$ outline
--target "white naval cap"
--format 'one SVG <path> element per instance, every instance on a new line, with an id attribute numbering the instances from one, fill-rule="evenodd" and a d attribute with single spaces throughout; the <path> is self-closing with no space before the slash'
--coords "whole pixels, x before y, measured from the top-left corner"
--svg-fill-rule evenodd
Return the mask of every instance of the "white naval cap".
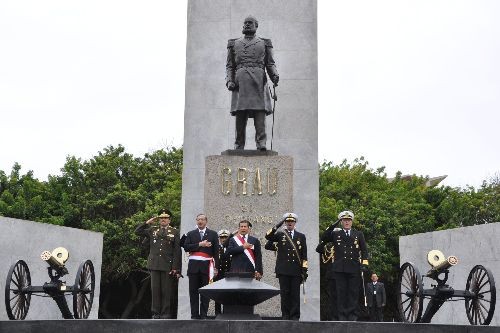
<path id="1" fill-rule="evenodd" d="M 346 210 L 347 211 L 343 211 L 338 215 L 338 219 L 349 219 L 353 220 L 354 218 L 354 213 L 350 211 Z"/>
<path id="2" fill-rule="evenodd" d="M 289 212 L 283 215 L 283 219 L 286 221 L 284 222 L 289 221 L 298 222 L 298 218 L 297 214 Z"/>

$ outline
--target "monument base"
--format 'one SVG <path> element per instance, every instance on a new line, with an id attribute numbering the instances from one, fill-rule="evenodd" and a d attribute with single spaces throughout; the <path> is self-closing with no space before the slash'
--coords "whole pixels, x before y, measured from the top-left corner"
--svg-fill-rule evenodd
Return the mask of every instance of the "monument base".
<path id="1" fill-rule="evenodd" d="M 38 320 L 16 321 L 0 321 L 0 332 L 13 332 L 26 333 L 30 332 L 45 333 L 63 332 L 82 333 L 117 333 L 140 332 L 160 333 L 177 332 L 211 332 L 226 333 L 249 332 L 271 332 L 275 333 L 286 332 L 304 333 L 319 332 L 395 333 L 403 332 L 408 333 L 441 333 L 445 332 L 454 333 L 489 333 L 498 332 L 498 327 L 492 326 L 442 325 L 430 324 L 408 324 L 389 322 L 376 323 L 362 322 L 305 322 L 274 320 L 258 320 L 252 321 L 240 320 L 236 321 L 220 320 L 121 320 Z"/>
<path id="2" fill-rule="evenodd" d="M 258 150 L 254 150 L 234 149 L 231 149 L 221 152 L 221 155 L 226 156 L 277 156 L 278 152 L 277 151 L 269 150 L 262 151 Z"/>

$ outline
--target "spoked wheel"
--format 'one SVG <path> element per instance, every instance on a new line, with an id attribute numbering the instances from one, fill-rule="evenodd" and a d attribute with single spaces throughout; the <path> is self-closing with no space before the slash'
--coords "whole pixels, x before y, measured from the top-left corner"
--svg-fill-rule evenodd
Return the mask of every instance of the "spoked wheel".
<path id="1" fill-rule="evenodd" d="M 89 260 L 88 260 L 81 264 L 76 275 L 73 293 L 73 310 L 75 319 L 87 319 L 90 313 L 92 306 L 94 296 L 95 282 L 95 277 L 93 263 Z"/>
<path id="2" fill-rule="evenodd" d="M 24 320 L 26 317 L 29 309 L 31 297 L 31 293 L 27 292 L 27 288 L 31 286 L 31 279 L 29 269 L 25 261 L 20 260 L 13 264 L 9 270 L 5 286 L 5 304 L 7 315 L 10 320 Z"/>
<path id="3" fill-rule="evenodd" d="M 475 265 L 469 274 L 466 285 L 466 290 L 473 294 L 474 297 L 465 299 L 465 306 L 468 319 L 472 325 L 489 325 L 493 317 L 496 303 L 496 289 L 493 276 L 490 270 L 481 265 Z"/>
<path id="4" fill-rule="evenodd" d="M 417 268 L 412 263 L 408 262 L 403 264 L 400 270 L 399 279 L 399 290 L 397 296 L 399 314 L 402 322 L 415 323 L 420 321 L 422 315 L 423 305 L 423 285 L 422 278 Z"/>

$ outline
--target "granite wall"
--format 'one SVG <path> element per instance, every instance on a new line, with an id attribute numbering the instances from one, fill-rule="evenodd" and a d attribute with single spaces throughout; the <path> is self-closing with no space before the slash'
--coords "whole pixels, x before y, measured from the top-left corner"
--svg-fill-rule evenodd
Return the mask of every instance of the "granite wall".
<path id="1" fill-rule="evenodd" d="M 47 273 L 47 263 L 40 259 L 40 254 L 45 250 L 51 251 L 58 247 L 65 247 L 69 253 L 69 258 L 66 264 L 69 274 L 63 277 L 61 281 L 66 281 L 68 285 L 74 285 L 77 271 L 80 265 L 89 258 L 93 263 L 96 277 L 95 292 L 92 309 L 89 318 L 94 319 L 98 318 L 103 241 L 103 234 L 89 231 L 11 218 L 0 217 L 0 274 L 0 289 L 3 295 L 8 272 L 12 264 L 22 259 L 27 263 L 31 277 L 31 286 L 41 286 L 50 279 Z M 51 298 L 32 296 L 31 302 L 26 320 L 61 319 L 62 316 L 55 302 Z M 0 320 L 8 320 L 7 314 L 5 310 L 5 303 L 2 299 L 0 303 Z M 71 312 L 73 312 L 73 299 L 70 293 L 66 298 Z"/>
<path id="2" fill-rule="evenodd" d="M 447 284 L 458 290 L 465 290 L 467 278 L 472 268 L 476 265 L 480 264 L 491 270 L 496 281 L 500 281 L 500 249 L 498 245 L 500 237 L 500 223 L 494 223 L 474 226 L 400 237 L 399 243 L 400 257 L 400 264 L 411 261 L 423 275 L 430 269 L 427 259 L 427 253 L 434 249 L 440 250 L 447 257 L 453 255 L 458 257 L 459 263 L 450 269 L 449 279 Z M 432 323 L 445 324 L 469 324 L 466 314 L 464 301 L 446 302 L 433 318 Z M 500 311 L 498 311 L 498 293 L 497 295 L 497 310 L 490 325 L 496 326 L 500 325 Z M 424 288 L 430 288 L 434 281 L 428 278 L 424 278 Z M 424 300 L 424 311 L 427 304 Z"/>

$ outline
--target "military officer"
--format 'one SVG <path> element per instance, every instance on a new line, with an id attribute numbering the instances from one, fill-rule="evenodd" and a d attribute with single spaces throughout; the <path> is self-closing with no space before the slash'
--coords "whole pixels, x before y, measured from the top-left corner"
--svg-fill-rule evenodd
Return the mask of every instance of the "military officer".
<path id="1" fill-rule="evenodd" d="M 337 215 L 342 225 L 342 230 L 333 231 L 335 224 L 329 227 L 324 233 L 322 237 L 322 242 L 333 242 L 334 246 L 334 260 L 331 267 L 331 272 L 335 280 L 338 316 L 339 320 L 344 321 L 356 321 L 358 314 L 358 302 L 359 290 L 362 282 L 360 278 L 360 268 L 367 272 L 368 258 L 368 251 L 364 236 L 362 232 L 352 228 L 352 223 L 355 215 L 350 211 L 344 211 Z"/>
<path id="2" fill-rule="evenodd" d="M 271 40 L 256 36 L 258 21 L 252 16 L 245 18 L 242 32 L 245 36 L 235 39 L 230 39 L 227 46 L 226 77 L 226 88 L 232 92 L 231 109 L 231 115 L 236 117 L 236 128 L 235 149 L 244 149 L 245 145 L 247 118 L 254 118 L 256 148 L 265 152 L 267 139 L 265 121 L 267 115 L 272 114 L 271 97 L 267 81 L 266 71 L 274 85 L 277 86 L 279 79 L 273 55 L 273 46 Z"/>
<path id="3" fill-rule="evenodd" d="M 308 270 L 306 236 L 295 229 L 298 218 L 295 213 L 285 213 L 281 221 L 268 231 L 265 238 L 269 241 L 276 242 L 275 246 L 277 250 L 277 257 L 276 261 L 275 272 L 279 280 L 280 288 L 282 319 L 286 320 L 299 320 L 300 316 L 300 284 L 307 279 L 307 271 Z M 284 230 L 277 230 L 284 224 L 286 226 Z"/>
<path id="4" fill-rule="evenodd" d="M 162 210 L 159 215 L 148 220 L 136 228 L 135 233 L 140 236 L 146 237 L 149 241 L 149 246 L 150 250 L 148 258 L 147 267 L 150 271 L 151 279 L 152 304 L 151 309 L 153 319 L 166 319 L 173 318 L 171 311 L 171 300 L 175 279 L 179 278 L 181 271 L 181 254 L 179 232 L 173 227 L 169 225 L 171 221 L 171 214 L 169 210 Z M 152 224 L 159 220 L 159 225 Z"/>
<path id="5" fill-rule="evenodd" d="M 231 262 L 230 256 L 226 253 L 227 247 L 227 240 L 229 237 L 230 233 L 227 229 L 223 229 L 218 232 L 219 238 L 219 251 L 218 253 L 219 257 L 219 261 L 218 274 L 214 280 L 216 281 L 221 280 L 225 278 L 225 273 L 229 271 Z M 222 308 L 221 304 L 216 302 L 215 305 L 215 313 L 216 315 L 221 313 Z"/>

